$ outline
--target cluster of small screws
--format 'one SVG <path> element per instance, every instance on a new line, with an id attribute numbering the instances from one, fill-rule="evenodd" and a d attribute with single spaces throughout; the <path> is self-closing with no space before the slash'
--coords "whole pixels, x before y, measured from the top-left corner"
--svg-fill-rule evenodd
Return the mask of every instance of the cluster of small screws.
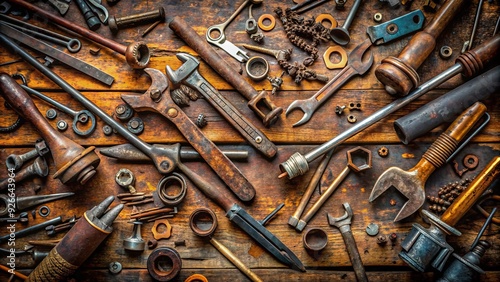
<path id="1" fill-rule="evenodd" d="M 473 179 L 466 178 L 461 181 L 452 182 L 445 185 L 441 187 L 438 191 L 438 197 L 432 196 L 427 196 L 427 199 L 430 204 L 428 209 L 436 213 L 441 213 L 445 211 L 453 202 L 460 194 L 460 193 L 466 189 L 472 180 Z"/>

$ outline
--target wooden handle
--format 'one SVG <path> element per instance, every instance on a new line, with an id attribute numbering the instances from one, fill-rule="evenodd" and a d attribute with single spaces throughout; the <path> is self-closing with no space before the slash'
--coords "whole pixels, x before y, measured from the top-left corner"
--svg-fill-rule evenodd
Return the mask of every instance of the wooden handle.
<path id="1" fill-rule="evenodd" d="M 471 77 L 477 74 L 491 61 L 498 58 L 500 47 L 500 34 L 497 34 L 489 39 L 485 42 L 472 50 L 460 55 L 455 61 L 463 66 L 462 74 L 467 77 Z"/>
<path id="2" fill-rule="evenodd" d="M 500 176 L 500 156 L 495 156 L 475 178 L 466 190 L 461 193 L 451 206 L 446 209 L 445 213 L 441 216 L 441 220 L 450 226 L 454 226 L 467 212 L 477 201 L 494 180 Z"/>

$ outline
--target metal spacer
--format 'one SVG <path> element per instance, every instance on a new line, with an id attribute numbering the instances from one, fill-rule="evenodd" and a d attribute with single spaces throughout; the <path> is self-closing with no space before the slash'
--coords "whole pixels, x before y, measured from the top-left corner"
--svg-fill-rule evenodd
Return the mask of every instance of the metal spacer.
<path id="1" fill-rule="evenodd" d="M 373 17 L 374 21 L 376 22 L 380 22 L 382 21 L 382 17 L 383 18 L 381 13 L 375 13 Z"/>
<path id="2" fill-rule="evenodd" d="M 130 132 L 134 134 L 139 135 L 144 131 L 144 124 L 141 118 L 137 117 L 133 117 L 135 118 L 130 119 L 128 123 L 127 122 L 127 127 Z"/>
<path id="3" fill-rule="evenodd" d="M 66 121 L 62 120 L 61 120 L 57 122 L 57 126 L 58 130 L 63 131 L 65 131 L 67 129 L 68 125 Z"/>
<path id="4" fill-rule="evenodd" d="M 442 59 L 449 59 L 452 55 L 453 52 L 451 47 L 445 45 L 441 47 L 440 52 L 439 54 Z"/>
<path id="5" fill-rule="evenodd" d="M 49 207 L 45 205 L 43 206 L 41 206 L 38 211 L 38 214 L 43 217 L 47 217 L 50 213 L 51 211 Z"/>
<path id="6" fill-rule="evenodd" d="M 57 113 L 55 109 L 51 108 L 46 111 L 46 115 L 47 119 L 52 120 L 56 118 L 57 117 Z"/>
<path id="7" fill-rule="evenodd" d="M 108 267 L 108 269 L 111 273 L 116 274 L 120 273 L 122 271 L 122 267 L 121 263 L 117 262 L 111 262 Z"/>

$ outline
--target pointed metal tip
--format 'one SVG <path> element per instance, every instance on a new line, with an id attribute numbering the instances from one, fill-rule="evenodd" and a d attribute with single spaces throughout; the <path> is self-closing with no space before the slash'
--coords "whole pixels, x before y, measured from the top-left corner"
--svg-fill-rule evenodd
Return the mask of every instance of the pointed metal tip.
<path id="1" fill-rule="evenodd" d="M 105 214 L 104 214 L 100 220 L 101 222 L 107 226 L 111 226 L 122 210 L 123 210 L 124 206 L 123 204 L 119 204 L 110 210 Z"/>
<path id="2" fill-rule="evenodd" d="M 109 196 L 102 202 L 91 210 L 93 215 L 98 218 L 100 218 L 105 212 L 114 200 L 115 197 L 112 195 L 110 196 Z"/>

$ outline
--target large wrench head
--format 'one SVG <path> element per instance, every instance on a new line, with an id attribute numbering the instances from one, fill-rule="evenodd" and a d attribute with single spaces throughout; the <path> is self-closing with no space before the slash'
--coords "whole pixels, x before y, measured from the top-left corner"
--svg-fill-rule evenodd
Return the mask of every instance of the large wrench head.
<path id="1" fill-rule="evenodd" d="M 368 39 L 363 42 L 363 43 L 359 45 L 349 54 L 348 59 L 349 65 L 360 75 L 362 75 L 368 71 L 372 66 L 374 61 L 374 57 L 373 52 L 369 50 L 372 45 L 371 41 Z M 369 52 L 369 58 L 363 63 L 363 57 L 366 52 Z"/>
<path id="2" fill-rule="evenodd" d="M 286 117 L 291 112 L 296 109 L 300 109 L 304 114 L 301 119 L 291 126 L 296 127 L 304 124 L 308 122 L 312 116 L 312 115 L 316 109 L 319 105 L 318 103 L 313 103 L 315 102 L 310 100 L 312 99 L 309 99 L 305 100 L 296 100 L 291 103 L 287 109 L 285 113 Z"/>
<path id="3" fill-rule="evenodd" d="M 166 72 L 169 78 L 173 84 L 178 84 L 191 75 L 195 71 L 196 71 L 200 63 L 195 57 L 189 54 L 185 53 L 179 53 L 175 55 L 181 62 L 185 63 L 175 71 L 167 65 L 166 68 Z"/>
<path id="4" fill-rule="evenodd" d="M 425 202 L 425 193 L 424 188 L 425 182 L 422 182 L 418 176 L 418 170 L 409 171 L 405 171 L 397 167 L 391 167 L 384 172 L 378 179 L 375 184 L 368 201 L 372 202 L 384 192 L 391 187 L 393 187 L 399 191 L 408 199 L 395 218 L 394 222 L 401 220 L 415 213 Z"/>

